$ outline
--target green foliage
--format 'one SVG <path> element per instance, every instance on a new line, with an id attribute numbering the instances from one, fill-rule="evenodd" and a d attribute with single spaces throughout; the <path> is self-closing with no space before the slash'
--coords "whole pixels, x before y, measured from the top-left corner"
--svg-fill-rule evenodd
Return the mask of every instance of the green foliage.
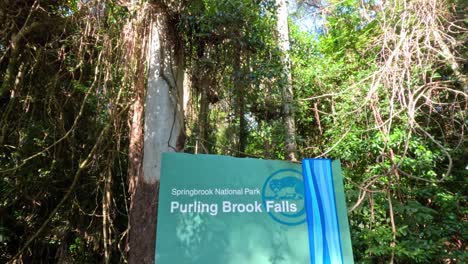
<path id="1" fill-rule="evenodd" d="M 111 77 L 119 69 L 102 67 L 103 61 L 110 66 L 118 60 L 118 56 L 98 59 L 106 45 L 118 43 L 120 28 L 114 24 L 106 28 L 106 32 L 101 28 L 95 27 L 96 32 L 84 31 L 97 20 L 107 18 L 106 14 L 97 11 L 101 6 L 86 5 L 78 1 L 32 1 L 28 2 L 6 1 L 1 8 L 18 15 L 12 16 L 2 13 L 0 19 L 11 28 L 10 35 L 0 38 L 0 47 L 9 47 L 1 50 L 0 74 L 3 86 L 5 82 L 5 74 L 15 55 L 10 44 L 11 37 L 26 28 L 30 28 L 18 44 L 21 51 L 16 61 L 15 80 L 5 93 L 0 94 L 0 219 L 0 262 L 5 262 L 15 256 L 19 250 L 39 229 L 42 224 L 51 216 L 51 221 L 20 257 L 24 263 L 60 262 L 75 263 L 100 263 L 102 244 L 101 240 L 102 220 L 98 215 L 103 211 L 101 203 L 104 173 L 110 172 L 117 183 L 113 188 L 113 197 L 118 204 L 110 215 L 116 210 L 125 211 L 125 192 L 122 193 L 122 171 L 126 166 L 126 156 L 118 153 L 120 144 L 126 144 L 119 134 L 110 134 L 107 140 L 99 143 L 100 153 L 93 158 L 93 166 L 83 171 L 71 196 L 55 214 L 51 215 L 72 184 L 80 164 L 87 156 L 96 143 L 99 133 L 110 120 L 111 104 L 116 102 L 115 97 L 119 82 Z M 125 231 L 126 218 L 114 218 L 114 241 Z M 125 129 L 118 132 L 118 126 L 126 126 L 113 118 L 115 133 L 125 133 Z M 30 27 L 35 23 L 40 23 L 41 27 Z M 117 243 L 112 250 L 118 253 Z"/>
<path id="2" fill-rule="evenodd" d="M 22 262 L 101 263 L 104 258 L 104 243 L 110 246 L 111 262 L 123 262 L 128 218 L 127 168 L 128 136 L 126 107 L 133 99 L 131 79 L 135 78 L 133 65 L 128 66 L 129 45 L 121 40 L 130 33 L 124 24 L 137 15 L 138 8 L 145 8 L 145 1 L 134 10 L 115 1 L 40 1 L 40 8 L 33 8 L 33 1 L 2 1 L 0 5 L 0 23 L 7 29 L 0 36 L 0 198 L 0 263 L 11 259 L 50 216 L 51 221 L 22 254 Z M 354 254 L 357 263 L 389 263 L 393 257 L 395 263 L 464 263 L 468 227 L 466 149 L 464 142 L 466 98 L 460 76 L 443 60 L 428 60 L 418 65 L 414 57 L 408 74 L 402 75 L 403 92 L 396 92 L 383 82 L 375 82 L 392 47 L 382 47 L 385 25 L 393 25 L 399 33 L 403 29 L 397 16 L 389 21 L 380 5 L 382 1 L 348 1 L 315 2 L 323 8 L 316 21 L 323 28 L 313 32 L 304 32 L 290 20 L 291 61 L 297 141 L 301 157 L 326 156 L 339 159 L 343 163 Z M 220 0 L 194 0 L 176 10 L 171 10 L 184 45 L 185 66 L 192 85 L 190 107 L 186 114 L 187 141 L 185 151 L 279 159 L 285 159 L 285 131 L 282 106 L 283 68 L 276 30 L 275 1 Z M 74 181 L 76 172 L 96 144 L 96 149 L 70 197 L 55 214 L 51 215 Z M 109 238 L 104 242 L 103 198 L 109 194 L 112 198 L 107 226 Z M 411 95 L 428 99 L 417 103 L 412 112 L 407 103 Z M 414 13 L 407 22 L 407 30 L 419 24 Z M 462 34 L 454 37 L 453 47 L 465 41 Z M 427 90 L 419 90 L 430 81 L 439 85 Z M 452 10 L 455 17 L 463 8 L 455 3 Z M 18 34 L 24 34 L 17 42 L 17 51 L 11 45 Z M 100 141 L 98 135 L 110 125 L 110 129 Z M 466 53 L 466 45 L 456 50 L 460 56 Z M 318 12 L 318 8 L 308 6 L 307 11 Z M 421 49 L 421 56 L 427 55 L 430 49 Z M 396 1 L 400 13 L 406 10 Z"/>
<path id="3" fill-rule="evenodd" d="M 374 44 L 381 35 L 378 15 L 372 21 L 364 20 L 359 2 L 347 1 L 336 5 L 327 19 L 327 32 L 315 38 L 293 26 L 292 30 L 293 42 L 292 59 L 294 67 L 293 77 L 297 84 L 296 96 L 301 99 L 297 105 L 298 133 L 306 139 L 302 142 L 304 156 L 316 156 L 325 152 L 329 156 L 340 159 L 345 167 L 346 185 L 349 206 L 353 208 L 350 218 L 354 252 L 357 263 L 388 263 L 392 255 L 397 263 L 443 263 L 447 258 L 462 263 L 464 251 L 467 225 L 466 216 L 466 185 L 466 171 L 462 162 L 457 165 L 450 176 L 446 176 L 447 155 L 438 144 L 432 141 L 424 134 L 418 134 L 408 125 L 409 115 L 381 85 L 377 87 L 379 101 L 369 105 L 368 91 L 372 84 L 371 76 L 379 67 L 378 63 L 381 47 Z M 440 131 L 440 124 L 426 121 L 426 129 L 441 139 L 448 131 Z M 420 86 L 420 73 L 417 69 L 409 85 Z M 449 142 L 445 140 L 444 147 L 454 157 L 460 157 Z M 383 120 L 391 120 L 391 126 L 379 124 L 374 112 L 375 108 Z M 392 232 L 391 213 L 388 192 L 392 200 L 391 204 L 396 232 Z M 362 203 L 354 208 L 354 204 L 362 197 Z M 427 71 L 434 71 L 429 64 Z M 445 206 L 451 208 L 444 211 Z"/>

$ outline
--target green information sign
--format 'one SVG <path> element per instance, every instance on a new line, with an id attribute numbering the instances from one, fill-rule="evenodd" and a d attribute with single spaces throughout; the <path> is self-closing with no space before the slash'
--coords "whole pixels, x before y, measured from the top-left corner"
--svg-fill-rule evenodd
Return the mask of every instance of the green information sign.
<path id="1" fill-rule="evenodd" d="M 323 209 L 319 203 L 308 205 L 309 197 L 317 197 L 318 193 L 308 191 L 303 177 L 301 165 L 288 162 L 208 155 L 196 155 L 177 153 L 163 153 L 159 200 L 156 248 L 156 264 L 190 264 L 249 263 L 258 264 L 289 263 L 293 264 L 310 263 L 352 263 L 352 254 L 350 246 L 349 237 L 346 214 L 341 213 L 341 217 L 345 217 L 345 228 L 340 230 L 338 225 L 343 223 L 339 212 L 335 216 L 325 213 L 323 219 L 318 216 L 312 217 L 315 207 L 317 212 Z M 324 222 L 334 218 L 335 229 L 327 229 L 329 225 Z M 331 205 L 344 203 L 344 197 L 342 193 L 337 201 Z M 335 236 L 338 241 L 325 241 L 329 235 Z M 314 229 L 311 225 L 319 222 L 325 223 Z M 343 257 L 343 247 L 349 247 L 347 255 Z M 317 249 L 321 252 L 320 261 L 315 257 Z M 317 237 L 324 241 L 317 244 Z M 332 250 L 341 250 L 336 255 Z M 312 170 L 308 176 L 314 175 Z"/>

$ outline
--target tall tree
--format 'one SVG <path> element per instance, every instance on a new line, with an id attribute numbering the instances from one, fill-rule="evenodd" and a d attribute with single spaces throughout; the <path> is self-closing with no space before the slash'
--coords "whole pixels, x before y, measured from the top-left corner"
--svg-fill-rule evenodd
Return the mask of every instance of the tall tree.
<path id="1" fill-rule="evenodd" d="M 182 43 L 177 30 L 178 8 L 167 3 L 161 2 L 150 6 L 148 15 L 150 19 L 149 26 L 150 34 L 148 40 L 148 77 L 144 109 L 139 101 L 133 113 L 137 138 L 131 140 L 137 147 L 130 149 L 131 161 L 138 169 L 133 168 L 134 175 L 129 175 L 131 201 L 130 205 L 129 256 L 129 263 L 153 263 L 155 259 L 154 251 L 155 245 L 157 210 L 157 202 L 159 186 L 161 157 L 163 152 L 180 151 L 184 145 L 183 80 L 184 73 L 183 68 Z M 144 110 L 144 128 L 141 123 Z M 137 96 L 135 103 L 141 98 Z M 141 95 L 141 90 L 136 92 Z M 133 149 L 137 153 L 132 153 Z"/>
<path id="2" fill-rule="evenodd" d="M 278 41 L 278 45 L 282 53 L 282 61 L 284 78 L 283 93 L 282 95 L 283 99 L 283 118 L 285 123 L 286 135 L 286 155 L 288 160 L 295 161 L 297 160 L 296 153 L 296 144 L 295 139 L 296 135 L 293 108 L 293 91 L 291 71 L 291 66 L 289 56 L 290 43 L 289 40 L 288 13 L 287 0 L 276 0 L 277 7 L 277 21 Z"/>
<path id="3" fill-rule="evenodd" d="M 128 174 L 130 201 L 129 222 L 129 234 L 127 240 L 127 249 L 130 261 L 134 261 L 141 257 L 146 260 L 148 255 L 143 248 L 146 243 L 139 243 L 138 238 L 141 234 L 144 223 L 142 219 L 140 219 L 146 210 L 151 210 L 150 206 L 155 204 L 149 203 L 148 209 L 144 208 L 139 203 L 145 202 L 144 184 L 143 163 L 144 114 L 145 86 L 145 71 L 144 67 L 145 49 L 144 44 L 145 24 L 147 24 L 147 16 L 136 4 L 128 8 L 133 12 L 137 12 L 135 17 L 130 17 L 124 29 L 126 34 L 124 34 L 127 48 L 129 52 L 127 53 L 132 75 L 131 86 L 133 90 L 133 101 L 129 118 L 130 127 L 129 132 L 129 144 L 128 157 L 129 161 L 128 168 Z M 137 201 L 138 197 L 142 201 Z M 136 255 L 138 252 L 140 256 Z"/>

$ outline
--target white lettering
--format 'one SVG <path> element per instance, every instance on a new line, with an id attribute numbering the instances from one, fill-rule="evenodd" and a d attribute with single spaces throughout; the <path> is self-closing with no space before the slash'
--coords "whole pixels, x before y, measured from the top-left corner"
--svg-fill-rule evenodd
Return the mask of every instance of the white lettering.
<path id="1" fill-rule="evenodd" d="M 293 202 L 290 206 L 291 212 L 297 212 L 297 205 L 294 203 Z"/>
<path id="2" fill-rule="evenodd" d="M 228 201 L 223 201 L 223 212 L 231 212 L 231 203 Z"/>
<path id="3" fill-rule="evenodd" d="M 188 213 L 208 213 L 213 216 L 218 214 L 218 205 L 216 204 L 209 204 L 198 201 L 193 201 L 192 203 L 182 204 L 176 201 L 172 201 L 171 203 L 170 210 L 171 213 L 178 212 L 183 214 Z"/>
<path id="4" fill-rule="evenodd" d="M 176 201 L 172 201 L 171 204 L 171 213 L 173 213 L 175 209 L 179 208 L 179 203 Z"/>
<path id="5" fill-rule="evenodd" d="M 274 203 L 275 205 L 274 201 L 266 201 L 266 211 L 269 212 L 270 212 L 273 207 L 274 209 Z"/>

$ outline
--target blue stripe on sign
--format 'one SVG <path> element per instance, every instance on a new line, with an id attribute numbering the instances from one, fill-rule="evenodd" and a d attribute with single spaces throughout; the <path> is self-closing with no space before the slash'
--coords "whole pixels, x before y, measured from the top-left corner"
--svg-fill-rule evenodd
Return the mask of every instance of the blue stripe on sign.
<path id="1" fill-rule="evenodd" d="M 315 249 L 316 252 L 319 251 L 321 255 L 319 262 L 322 263 L 329 264 L 328 259 L 328 251 L 326 245 L 327 245 L 326 240 L 327 242 L 326 230 L 325 213 L 324 213 L 322 193 L 320 191 L 320 186 L 317 180 L 318 178 L 314 169 L 314 164 L 311 160 L 310 164 L 312 180 L 314 188 L 313 189 L 314 195 L 316 198 L 316 203 L 318 204 L 316 214 L 320 219 L 320 224 L 321 226 L 320 233 L 314 233 L 315 236 L 320 236 L 321 240 L 318 238 L 316 238 L 317 241 Z"/>
<path id="2" fill-rule="evenodd" d="M 314 186 L 312 179 L 310 165 L 308 161 L 303 161 L 303 171 L 305 174 L 304 178 L 305 190 L 305 202 L 307 221 L 309 233 L 309 245 L 311 264 L 322 264 L 320 262 L 323 258 L 323 250 L 315 250 L 316 248 L 320 248 L 322 245 L 322 229 L 318 205 L 318 200 L 315 195 Z"/>
<path id="3" fill-rule="evenodd" d="M 327 197 L 324 201 L 326 212 L 325 218 L 328 224 L 327 227 L 327 232 L 329 233 L 326 237 L 332 239 L 327 239 L 327 242 L 330 253 L 330 257 L 331 263 L 341 263 L 341 253 L 339 231 L 334 194 L 332 183 L 331 165 L 331 161 L 327 159 L 327 162 L 320 162 L 321 172 L 322 172 L 321 179 L 323 186 L 323 193 L 322 197 Z"/>
<path id="4" fill-rule="evenodd" d="M 323 244 L 322 248 L 324 249 L 323 260 L 324 264 L 329 264 L 333 263 L 330 258 L 330 243 L 334 243 L 333 242 L 328 234 L 328 230 L 330 230 L 330 224 L 326 216 L 329 214 L 329 206 L 328 202 L 327 193 L 323 191 L 327 189 L 323 181 L 324 177 L 321 175 L 323 171 L 322 163 L 316 163 L 315 160 L 310 161 L 311 165 L 312 173 L 313 180 L 316 184 L 315 192 L 318 199 L 319 207 L 321 209 L 319 212 L 321 216 L 323 229 L 322 227 L 322 235 L 323 239 L 322 244 Z"/>
<path id="5" fill-rule="evenodd" d="M 311 259 L 311 263 L 316 264 L 343 264 L 343 258 L 337 212 L 334 190 L 331 166 L 331 160 L 327 159 L 305 159 L 303 162 L 303 174 L 305 186 L 307 220 L 309 231 L 309 244 Z"/>

